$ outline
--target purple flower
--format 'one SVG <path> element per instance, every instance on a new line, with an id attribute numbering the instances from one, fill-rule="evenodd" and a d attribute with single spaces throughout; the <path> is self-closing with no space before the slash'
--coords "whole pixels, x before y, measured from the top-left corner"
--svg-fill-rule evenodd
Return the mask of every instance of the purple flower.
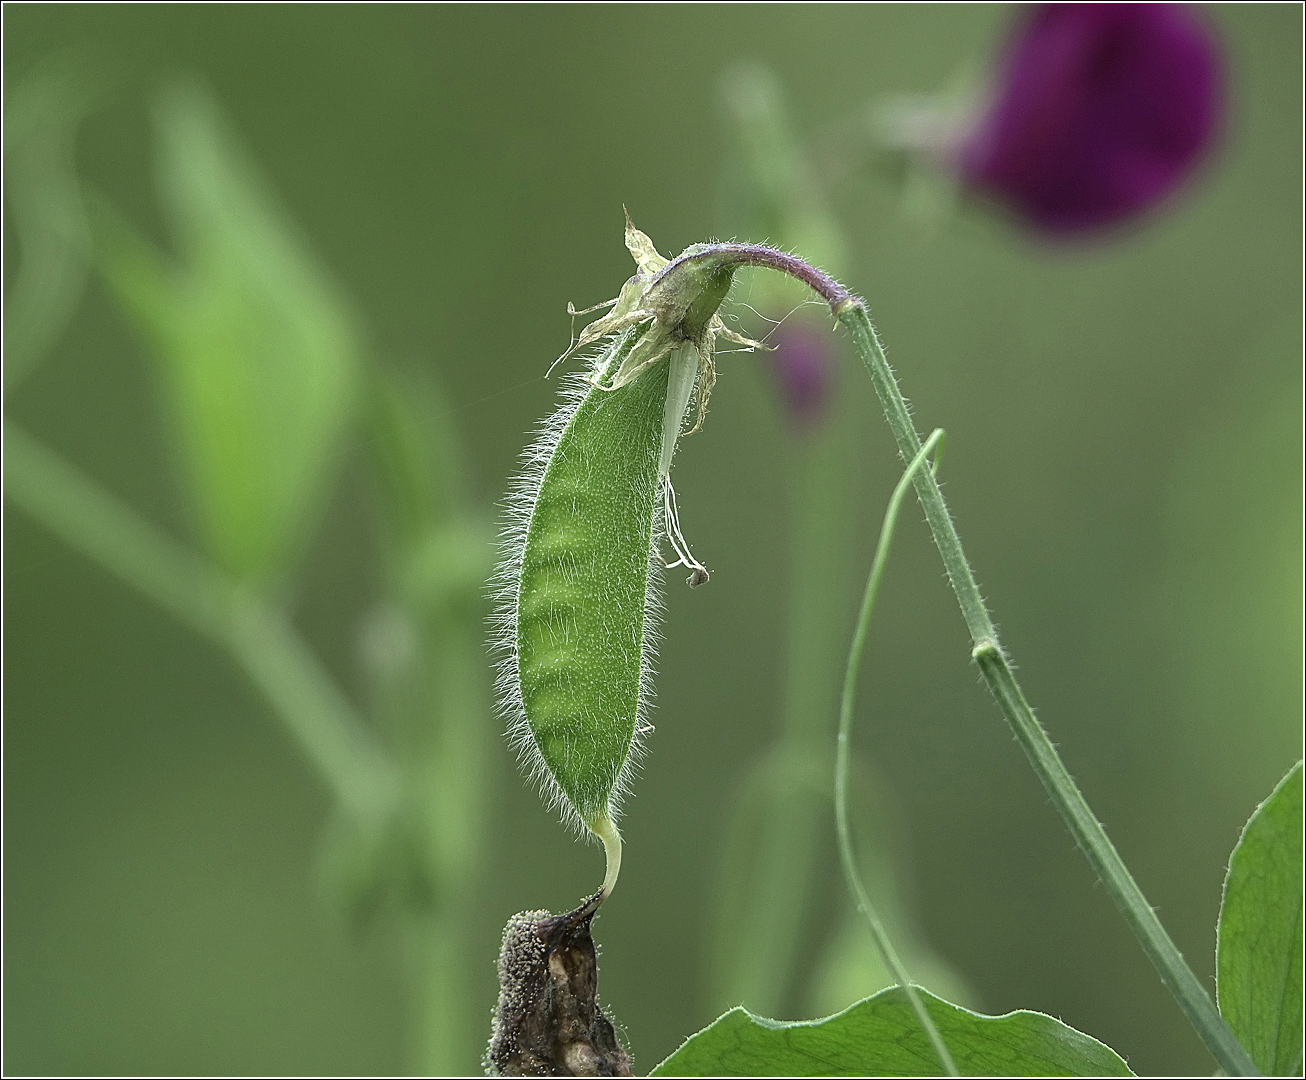
<path id="1" fill-rule="evenodd" d="M 960 148 L 959 166 L 965 181 L 1011 207 L 1032 225 L 1052 233 L 1071 234 L 1115 224 L 1142 212 L 1170 194 L 1191 172 L 1218 133 L 1223 97 L 1223 80 L 1216 45 L 1203 23 L 1188 7 L 1165 4 L 1048 4 L 1038 6 L 1009 45 L 991 107 Z"/>
<path id="2" fill-rule="evenodd" d="M 801 323 L 787 323 L 777 329 L 775 349 L 771 356 L 784 410 L 792 424 L 801 432 L 811 431 L 828 413 L 834 364 L 829 332 Z"/>

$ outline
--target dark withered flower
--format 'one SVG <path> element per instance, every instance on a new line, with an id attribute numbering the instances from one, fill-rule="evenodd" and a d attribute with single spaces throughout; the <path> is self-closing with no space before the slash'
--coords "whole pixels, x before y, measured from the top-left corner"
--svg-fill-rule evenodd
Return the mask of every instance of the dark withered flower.
<path id="1" fill-rule="evenodd" d="M 484 1064 L 490 1076 L 632 1076 L 630 1058 L 618 1042 L 613 1026 L 597 1003 L 597 957 L 589 926 L 604 896 L 601 890 L 573 911 L 556 917 L 543 910 L 518 913 L 506 925 L 498 965 L 500 993 Z"/>

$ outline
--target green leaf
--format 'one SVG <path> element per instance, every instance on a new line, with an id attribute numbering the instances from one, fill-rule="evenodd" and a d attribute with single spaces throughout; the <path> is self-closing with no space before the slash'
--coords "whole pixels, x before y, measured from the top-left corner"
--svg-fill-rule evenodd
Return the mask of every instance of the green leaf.
<path id="1" fill-rule="evenodd" d="M 1259 1069 L 1269 1075 L 1301 1075 L 1303 1053 L 1303 916 L 1302 859 L 1303 767 L 1300 761 L 1252 816 L 1232 854 L 1225 884 L 1217 935 L 1217 999 L 1220 1011 Z"/>
<path id="2" fill-rule="evenodd" d="M 754 1016 L 742 1008 L 733 1009 L 685 1043 L 650 1073 L 654 1076 L 935 1076 L 940 1066 L 901 989 L 885 990 L 827 1019 L 802 1022 L 778 1022 Z M 944 1001 L 923 990 L 918 990 L 963 1075 L 1000 1076 L 1133 1076 L 1124 1061 L 1109 1047 L 1044 1014 L 1022 1010 L 997 1017 L 982 1016 Z"/>
<path id="3" fill-rule="evenodd" d="M 354 396 L 359 348 L 349 311 L 326 274 L 295 237 L 206 95 L 194 86 L 182 86 L 163 96 L 156 112 L 159 191 L 170 218 L 181 264 L 176 267 L 102 209 L 94 223 L 99 268 L 135 326 L 154 347 L 172 436 L 202 543 L 216 562 L 239 578 L 261 583 L 285 571 L 324 500 Z"/>

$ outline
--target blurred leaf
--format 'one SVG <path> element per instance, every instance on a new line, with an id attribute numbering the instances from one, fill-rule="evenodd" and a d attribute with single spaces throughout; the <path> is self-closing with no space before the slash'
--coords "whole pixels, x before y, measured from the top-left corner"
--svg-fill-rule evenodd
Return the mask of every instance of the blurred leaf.
<path id="1" fill-rule="evenodd" d="M 773 72 L 762 65 L 744 64 L 730 69 L 721 80 L 720 97 L 731 142 L 730 161 L 724 171 L 721 211 L 728 231 L 742 228 L 745 238 L 790 247 L 838 278 L 844 272 L 848 262 L 844 232 L 827 207 L 823 190 L 803 148 L 795 137 L 787 117 L 784 90 Z M 749 285 L 752 302 L 769 315 L 810 299 L 809 292 L 783 275 L 758 274 Z"/>
<path id="2" fill-rule="evenodd" d="M 447 618 L 466 627 L 480 627 L 485 583 L 493 567 L 494 535 L 490 529 L 470 520 L 463 520 L 429 530 L 411 550 L 400 566 L 397 583 L 400 594 L 419 611 L 429 618 Z"/>
<path id="3" fill-rule="evenodd" d="M 375 466 L 385 518 L 393 542 L 402 548 L 414 544 L 430 527 L 442 525 L 462 508 L 466 496 L 462 452 L 447 402 L 433 374 L 426 369 L 386 366 L 376 366 L 369 381 L 367 418 L 370 455 Z"/>
<path id="4" fill-rule="evenodd" d="M 972 988 L 931 945 L 913 917 L 911 861 L 898 823 L 903 815 L 890 786 L 866 758 L 855 753 L 852 760 L 849 807 L 860 873 L 876 911 L 912 982 L 949 1001 L 970 1009 L 980 1005 Z M 895 984 L 895 978 L 885 965 L 850 891 L 845 890 L 845 908 L 813 971 L 805 1001 L 809 1007 L 805 1016 L 827 1016 Z"/>
<path id="5" fill-rule="evenodd" d="M 903 993 L 896 988 L 882 992 L 822 1021 L 780 1022 L 757 1017 L 740 1007 L 732 1010 L 686 1042 L 650 1073 L 655 1076 L 856 1076 L 874 1075 L 935 1076 L 941 1068 Z M 1132 1076 L 1124 1061 L 1107 1046 L 1043 1014 L 1021 1010 L 998 1017 L 981 1016 L 921 991 L 921 996 L 964 1076 Z"/>
<path id="6" fill-rule="evenodd" d="M 4 113 L 4 156 L 7 203 L 22 254 L 5 307 L 4 330 L 4 388 L 9 391 L 39 364 L 74 314 L 83 292 L 90 265 L 90 240 L 85 212 L 75 174 L 75 138 L 80 125 L 92 107 L 92 93 L 74 56 L 47 64 L 6 95 Z"/>
<path id="7" fill-rule="evenodd" d="M 356 931 L 371 925 L 388 898 L 393 896 L 411 910 L 428 911 L 437 907 L 444 884 L 432 872 L 431 861 L 423 849 L 419 823 L 411 812 L 403 812 L 383 821 L 368 822 L 337 814 L 321 837 L 318 853 L 318 877 L 327 901 L 341 913 Z"/>
<path id="8" fill-rule="evenodd" d="M 419 541 L 426 532 L 469 516 L 475 501 L 470 490 L 471 462 L 467 455 L 457 409 L 451 404 L 437 368 L 428 360 L 391 361 L 369 368 L 367 390 L 367 448 L 374 464 L 389 528 L 396 542 L 406 545 Z"/>
<path id="9" fill-rule="evenodd" d="M 480 626 L 484 583 L 493 566 L 493 531 L 468 515 L 464 456 L 450 410 L 434 374 L 426 368 L 376 367 L 372 374 L 367 414 L 368 448 L 384 523 L 391 591 L 405 604 L 429 619 Z"/>
<path id="10" fill-rule="evenodd" d="M 785 739 L 772 744 L 750 766 L 727 804 L 710 927 L 706 1008 L 713 1011 L 739 1002 L 766 1011 L 788 1011 L 786 996 L 801 946 L 797 928 L 811 916 L 805 906 L 807 883 L 814 875 L 820 848 L 814 838 L 830 827 L 832 768 L 827 745 L 816 740 Z"/>
<path id="11" fill-rule="evenodd" d="M 858 1000 L 895 985 L 894 976 L 885 965 L 871 938 L 864 917 L 850 905 L 844 913 L 813 974 L 808 996 L 812 1007 L 808 1015 L 827 1015 L 847 1002 Z M 956 971 L 915 932 L 903 914 L 898 903 L 885 904 L 877 900 L 876 909 L 912 982 L 930 989 L 947 1000 L 972 1008 L 977 1003 L 974 992 Z M 891 873 L 893 867 L 880 863 L 881 869 L 877 873 Z M 866 866 L 872 862 L 863 854 L 862 863 Z M 868 875 L 867 883 L 876 881 Z"/>
<path id="12" fill-rule="evenodd" d="M 1292 760 L 1301 746 L 1302 432 L 1301 381 L 1302 333 L 1299 314 L 1278 321 L 1230 360 L 1239 377 L 1189 422 L 1183 441 L 1176 446 L 1165 498 L 1167 562 L 1162 594 L 1152 604 L 1167 620 L 1173 654 L 1171 696 L 1183 724 L 1186 767 L 1202 780 L 1214 803 L 1241 807 L 1267 784 L 1261 763 Z"/>
<path id="13" fill-rule="evenodd" d="M 1231 857 L 1218 924 L 1217 967 L 1217 997 L 1221 1013 L 1258 1066 L 1267 1075 L 1299 1075 L 1302 1067 L 1303 919 L 1302 855 L 1303 767 L 1300 761 L 1250 818 Z"/>
<path id="14" fill-rule="evenodd" d="M 160 371 L 164 400 L 202 542 L 217 562 L 240 579 L 264 582 L 284 571 L 325 498 L 354 393 L 359 346 L 349 312 L 324 271 L 298 243 L 204 92 L 188 84 L 163 95 L 156 112 L 159 191 L 171 217 L 182 266 L 174 267 L 107 213 L 96 216 L 96 238 L 101 269 L 134 324 L 153 344 Z"/>

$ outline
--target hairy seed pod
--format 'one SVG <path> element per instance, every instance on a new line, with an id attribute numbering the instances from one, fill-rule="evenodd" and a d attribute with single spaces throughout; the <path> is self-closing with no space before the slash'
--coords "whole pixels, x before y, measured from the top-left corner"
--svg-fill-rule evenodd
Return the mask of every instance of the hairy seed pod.
<path id="1" fill-rule="evenodd" d="M 669 468 L 695 394 L 700 418 L 713 377 L 713 344 L 718 335 L 753 346 L 724 327 L 716 312 L 728 289 L 734 264 L 699 257 L 697 246 L 673 262 L 659 256 L 650 240 L 627 222 L 627 244 L 639 267 L 607 314 L 584 330 L 579 345 L 607 340 L 588 373 L 564 380 L 563 402 L 526 455 L 524 474 L 512 492 L 498 585 L 499 699 L 520 757 L 552 803 L 603 841 L 608 861 L 602 896 L 610 893 L 619 869 L 621 845 L 614 821 L 647 725 L 662 565 L 686 566 L 691 587 L 709 580 L 680 534 Z M 663 563 L 658 542 L 665 536 L 676 553 L 676 562 Z"/>
<path id="2" fill-rule="evenodd" d="M 516 536 L 511 536 L 508 626 L 509 663 L 503 669 L 499 688 L 511 711 L 511 735 L 525 761 L 557 805 L 600 837 L 609 851 L 609 878 L 614 878 L 619 849 L 613 819 L 646 723 L 658 605 L 655 521 L 669 365 L 661 363 L 615 391 L 604 390 L 572 376 L 564 387 L 564 401 L 533 449 L 517 500 Z"/>

